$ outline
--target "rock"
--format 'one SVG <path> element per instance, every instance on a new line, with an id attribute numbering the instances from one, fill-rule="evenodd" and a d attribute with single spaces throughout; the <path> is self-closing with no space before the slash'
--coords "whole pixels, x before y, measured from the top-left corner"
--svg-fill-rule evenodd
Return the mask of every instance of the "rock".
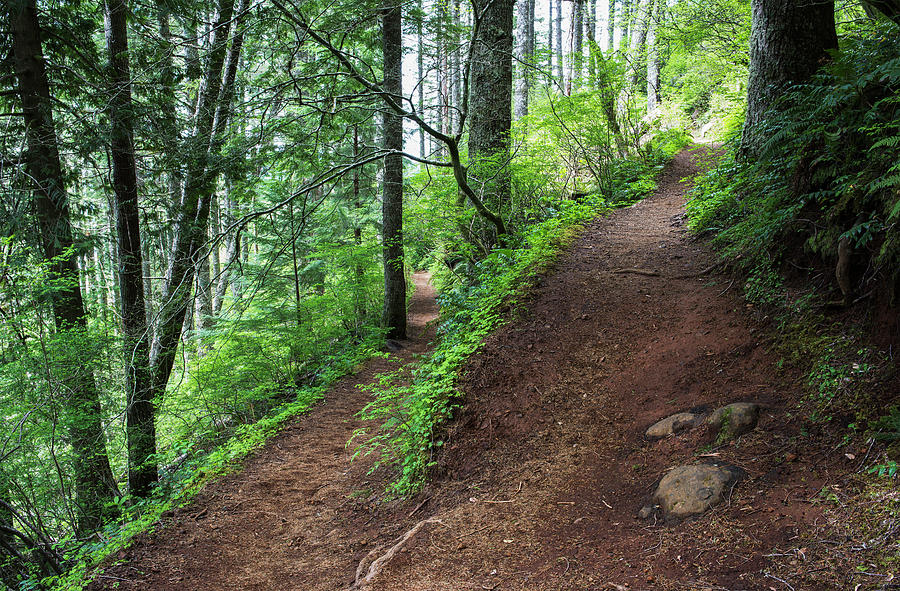
<path id="1" fill-rule="evenodd" d="M 707 419 L 710 431 L 716 435 L 716 442 L 721 443 L 738 437 L 752 430 L 757 426 L 760 412 L 760 405 L 755 403 L 742 403 L 729 404 L 714 411 Z"/>
<path id="2" fill-rule="evenodd" d="M 387 339 L 384 345 L 384 349 L 387 351 L 397 352 L 403 350 L 404 348 L 403 344 L 393 339 Z"/>
<path id="3" fill-rule="evenodd" d="M 667 519 L 681 519 L 700 514 L 721 502 L 743 475 L 743 471 L 736 467 L 728 465 L 701 464 L 676 467 L 665 475 L 660 482 L 652 499 L 660 505 Z"/>
<path id="4" fill-rule="evenodd" d="M 638 518 L 644 520 L 649 519 L 654 513 L 657 507 L 653 505 L 645 505 L 638 513 Z"/>
<path id="5" fill-rule="evenodd" d="M 646 437 L 653 439 L 660 439 L 687 429 L 694 427 L 702 418 L 701 414 L 693 412 L 681 412 L 665 418 L 650 426 L 645 433 Z"/>

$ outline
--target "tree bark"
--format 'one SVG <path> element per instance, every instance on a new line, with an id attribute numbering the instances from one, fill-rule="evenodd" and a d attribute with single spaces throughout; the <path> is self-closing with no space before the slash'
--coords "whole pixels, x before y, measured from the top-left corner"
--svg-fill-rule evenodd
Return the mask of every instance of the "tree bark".
<path id="1" fill-rule="evenodd" d="M 584 26 L 585 22 L 584 15 L 584 0 L 573 0 L 572 32 L 573 38 L 572 57 L 572 70 L 570 75 L 571 85 L 573 89 L 579 88 L 581 79 L 583 74 L 583 66 Z"/>
<path id="2" fill-rule="evenodd" d="M 68 198 L 64 183 L 52 113 L 52 100 L 42 52 L 41 32 L 35 0 L 18 0 L 10 6 L 13 57 L 22 107 L 27 147 L 26 166 L 34 186 L 35 207 L 44 255 L 49 264 L 50 278 L 60 286 L 50 294 L 57 332 L 71 334 L 77 339 L 83 339 L 88 328 L 75 252 Z M 106 450 L 99 395 L 92 370 L 82 367 L 65 376 L 64 383 L 72 394 L 67 406 L 68 441 L 72 447 L 77 511 L 76 531 L 81 535 L 97 530 L 108 513 L 108 504 L 118 493 Z"/>
<path id="3" fill-rule="evenodd" d="M 614 39 L 615 35 L 616 13 L 616 0 L 609 0 L 608 5 L 608 19 L 606 31 L 607 41 L 606 47 L 608 52 L 614 51 L 615 47 L 615 43 Z"/>
<path id="4" fill-rule="evenodd" d="M 555 53 L 557 60 L 557 77 L 560 87 L 564 87 L 564 56 L 562 30 L 563 17 L 562 14 L 562 4 L 563 0 L 557 0 L 556 8 L 555 29 L 555 50 L 550 53 Z M 552 11 L 552 3 L 551 5 L 551 13 Z"/>
<path id="5" fill-rule="evenodd" d="M 405 278 L 402 224 L 403 180 L 403 140 L 402 117 L 386 107 L 383 117 L 383 137 L 385 150 L 393 151 L 384 158 L 383 214 L 383 233 L 384 293 L 383 322 L 389 339 L 402 339 L 406 338 L 406 282 Z M 393 97 L 402 97 L 402 16 L 400 0 L 385 0 L 382 9 L 382 24 L 384 71 L 384 91 Z"/>
<path id="6" fill-rule="evenodd" d="M 590 7 L 588 15 L 587 34 L 588 58 L 588 73 L 589 83 L 592 84 L 596 76 L 596 59 L 593 53 L 596 46 L 596 34 L 597 12 L 597 0 L 590 0 Z"/>
<path id="7" fill-rule="evenodd" d="M 417 43 L 417 69 L 418 75 L 417 79 L 418 95 L 417 108 L 420 114 L 424 114 L 425 106 L 425 86 L 424 63 L 424 40 L 423 27 L 424 13 L 422 0 L 418 0 L 418 13 L 416 19 Z M 427 154 L 426 149 L 426 134 L 423 129 L 419 129 L 420 152 L 420 156 L 424 158 Z M 356 128 L 354 131 L 354 146 L 356 146 L 357 134 Z"/>
<path id="8" fill-rule="evenodd" d="M 517 11 L 515 58 L 516 62 L 516 72 L 514 106 L 515 119 L 520 119 L 526 116 L 528 112 L 529 84 L 529 68 L 530 64 L 529 53 L 529 32 L 532 28 L 529 22 L 529 9 L 531 5 L 530 0 L 518 0 Z"/>
<path id="9" fill-rule="evenodd" d="M 657 43 L 657 28 L 659 16 L 661 12 L 661 4 L 663 0 L 651 0 L 650 20 L 648 28 L 646 45 L 647 47 L 647 112 L 653 112 L 658 106 L 660 101 L 659 84 L 660 71 L 659 54 Z"/>
<path id="10" fill-rule="evenodd" d="M 834 15 L 834 0 L 752 0 L 752 25 L 750 41 L 750 63 L 747 113 L 740 148 L 744 156 L 751 159 L 756 157 L 767 138 L 763 123 L 771 109 L 777 108 L 777 100 L 790 86 L 807 80 L 828 58 L 828 51 L 838 47 Z"/>
<path id="11" fill-rule="evenodd" d="M 151 351 L 151 363 L 153 396 L 156 400 L 162 397 L 173 366 L 190 299 L 195 270 L 194 258 L 203 244 L 208 221 L 211 192 L 208 168 L 214 142 L 214 125 L 217 109 L 221 104 L 222 74 L 233 11 L 233 0 L 219 0 L 217 21 L 213 29 L 206 73 L 200 90 L 193 134 L 188 143 L 185 187 L 176 228 L 159 314 L 160 319 Z"/>
<path id="12" fill-rule="evenodd" d="M 510 197 L 510 180 L 507 162 L 509 158 L 509 136 L 511 124 L 513 13 L 513 0 L 474 0 L 473 5 L 482 20 L 478 37 L 474 42 L 471 70 L 470 107 L 470 126 L 468 147 L 469 157 L 469 178 L 482 188 L 483 201 L 490 210 L 501 212 Z M 498 241 L 497 228 L 483 223 L 480 229 L 484 248 L 489 251 Z"/>
<path id="13" fill-rule="evenodd" d="M 124 0 L 106 0 L 106 39 L 109 62 L 109 77 L 110 85 L 109 114 L 111 133 L 110 149 L 113 167 L 113 183 L 117 222 L 119 275 L 122 309 L 126 378 L 126 432 L 128 452 L 128 487 L 131 494 L 140 498 L 147 497 L 158 478 L 156 459 L 155 404 L 151 396 L 149 358 L 149 336 L 144 298 L 143 261 L 139 223 L 138 192 L 134 146 L 130 72 L 126 17 L 128 11 Z"/>
<path id="14" fill-rule="evenodd" d="M 646 67 L 644 62 L 646 38 L 649 24 L 649 12 L 652 0 L 635 0 L 634 11 L 632 17 L 632 33 L 629 42 L 628 61 L 629 77 L 629 81 L 632 88 L 638 85 L 640 78 Z"/>

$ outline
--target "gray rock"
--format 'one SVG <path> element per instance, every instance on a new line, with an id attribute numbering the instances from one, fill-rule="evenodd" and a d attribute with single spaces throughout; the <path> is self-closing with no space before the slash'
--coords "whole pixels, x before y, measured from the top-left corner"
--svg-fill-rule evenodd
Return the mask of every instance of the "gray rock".
<path id="1" fill-rule="evenodd" d="M 653 497 L 654 502 L 658 503 L 667 519 L 681 519 L 700 514 L 721 502 L 744 474 L 738 467 L 726 465 L 699 464 L 674 468 L 662 478 Z"/>
<path id="2" fill-rule="evenodd" d="M 649 519 L 653 515 L 656 510 L 657 506 L 651 505 L 647 505 L 642 507 L 638 514 L 638 518 L 644 520 Z"/>
<path id="3" fill-rule="evenodd" d="M 710 428 L 710 432 L 715 434 L 717 443 L 721 443 L 738 437 L 754 429 L 758 424 L 760 409 L 760 405 L 755 403 L 746 403 L 742 402 L 727 405 L 716 410 L 706 419 Z"/>
<path id="4" fill-rule="evenodd" d="M 698 424 L 703 415 L 692 412 L 681 412 L 665 418 L 650 426 L 645 433 L 646 437 L 653 439 L 660 439 L 679 432 L 693 427 Z"/>

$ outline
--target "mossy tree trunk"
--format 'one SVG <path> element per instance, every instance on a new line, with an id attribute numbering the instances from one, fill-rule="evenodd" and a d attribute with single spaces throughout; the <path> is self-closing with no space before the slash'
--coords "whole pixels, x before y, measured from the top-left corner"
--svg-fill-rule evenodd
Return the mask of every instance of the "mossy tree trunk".
<path id="1" fill-rule="evenodd" d="M 469 157 L 469 180 L 481 194 L 487 208 L 501 215 L 510 198 L 510 178 L 507 163 L 510 151 L 509 138 L 511 123 L 513 24 L 513 0 L 474 0 L 473 4 L 481 23 L 472 53 L 469 111 L 470 122 L 468 147 Z M 483 223 L 479 229 L 483 247 L 486 251 L 498 243 L 498 228 L 494 225 Z"/>
<path id="2" fill-rule="evenodd" d="M 404 271 L 404 259 L 402 225 L 403 179 L 403 118 L 389 107 L 383 112 L 383 135 L 384 149 L 391 152 L 384 158 L 383 208 L 383 228 L 384 296 L 383 321 L 389 338 L 401 339 L 406 337 L 406 283 Z M 397 0 L 384 0 L 382 7 L 382 20 L 384 75 L 384 91 L 399 101 L 402 94 L 402 26 L 401 3 Z"/>
<path id="3" fill-rule="evenodd" d="M 768 113 L 777 106 L 778 99 L 790 86 L 807 80 L 828 58 L 828 51 L 838 47 L 834 15 L 834 0 L 752 0 L 752 25 L 750 41 L 750 64 L 747 114 L 742 137 L 742 152 L 746 158 L 755 158 L 768 138 L 764 123 Z"/>
<path id="4" fill-rule="evenodd" d="M 50 295 L 57 334 L 72 338 L 69 348 L 83 350 L 87 345 L 87 316 L 82 293 L 69 207 L 53 118 L 53 103 L 42 50 L 41 29 L 35 0 L 16 0 L 9 8 L 15 70 L 22 107 L 27 147 L 26 164 L 30 178 L 34 184 L 35 208 L 45 260 L 49 263 L 50 277 L 58 287 Z M 68 392 L 66 421 L 68 442 L 72 446 L 77 518 L 76 530 L 81 536 L 96 530 L 109 510 L 110 502 L 118 493 L 105 446 L 106 439 L 102 425 L 99 392 L 89 363 L 65 371 L 59 384 Z"/>

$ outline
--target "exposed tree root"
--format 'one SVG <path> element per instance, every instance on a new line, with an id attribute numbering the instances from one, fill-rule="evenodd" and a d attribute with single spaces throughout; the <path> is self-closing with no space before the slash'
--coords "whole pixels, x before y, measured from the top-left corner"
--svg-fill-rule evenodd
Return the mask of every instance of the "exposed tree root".
<path id="1" fill-rule="evenodd" d="M 367 554 L 359 564 L 357 568 L 355 582 L 350 587 L 348 591 L 361 591 L 369 584 L 403 547 L 407 541 L 417 534 L 424 526 L 430 523 L 439 523 L 440 520 L 429 518 L 418 522 L 415 526 L 402 535 L 399 540 L 382 555 L 369 562 L 383 547 L 376 548 Z"/>
<path id="2" fill-rule="evenodd" d="M 646 270 L 634 268 L 621 268 L 613 271 L 612 274 L 624 274 L 628 273 L 641 275 L 648 276 L 660 276 L 660 273 L 658 271 L 650 270 Z"/>
<path id="3" fill-rule="evenodd" d="M 673 279 L 686 279 L 699 277 L 710 273 L 715 270 L 724 263 L 720 261 L 698 272 L 687 274 L 668 276 L 664 276 L 664 278 Z M 624 274 L 628 273 L 654 277 L 658 277 L 662 276 L 660 272 L 655 270 L 650 270 L 635 268 L 619 268 L 611 272 L 614 274 Z"/>

